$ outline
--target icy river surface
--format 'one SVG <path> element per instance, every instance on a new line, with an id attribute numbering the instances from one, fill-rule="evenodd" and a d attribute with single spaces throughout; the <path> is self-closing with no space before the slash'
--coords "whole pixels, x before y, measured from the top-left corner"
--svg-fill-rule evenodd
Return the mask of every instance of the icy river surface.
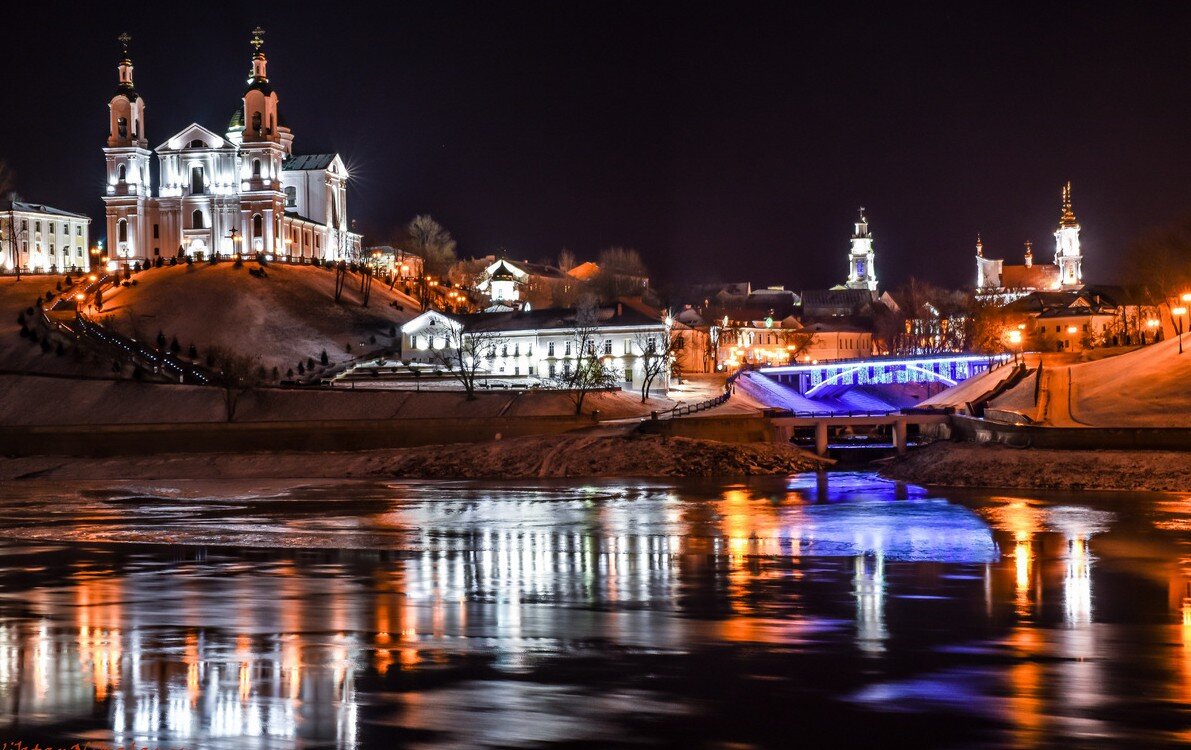
<path id="1" fill-rule="evenodd" d="M 866 472 L 746 482 L 390 482 L 380 481 L 71 483 L 30 480 L 0 484 L 0 741 L 67 747 L 75 742 L 155 748 L 778 747 L 1175 747 L 1191 742 L 1191 494 L 935 490 L 888 482 Z"/>

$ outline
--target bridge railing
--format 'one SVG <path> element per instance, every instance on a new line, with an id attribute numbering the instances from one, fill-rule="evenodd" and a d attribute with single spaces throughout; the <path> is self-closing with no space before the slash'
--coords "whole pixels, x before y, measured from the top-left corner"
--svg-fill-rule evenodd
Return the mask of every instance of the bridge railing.
<path id="1" fill-rule="evenodd" d="M 651 419 L 656 420 L 660 418 L 670 418 L 692 414 L 707 410 L 726 403 L 734 392 L 734 383 L 745 371 L 744 367 L 731 374 L 725 382 L 723 394 L 692 404 L 686 404 L 678 405 L 664 412 L 651 412 Z"/>

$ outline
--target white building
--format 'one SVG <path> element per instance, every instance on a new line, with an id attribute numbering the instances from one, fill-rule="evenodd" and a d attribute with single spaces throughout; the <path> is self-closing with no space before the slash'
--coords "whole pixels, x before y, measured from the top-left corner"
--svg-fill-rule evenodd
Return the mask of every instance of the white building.
<path id="1" fill-rule="evenodd" d="M 849 289 L 866 289 L 870 291 L 877 291 L 877 278 L 875 270 L 875 260 L 874 239 L 868 228 L 868 223 L 862 206 L 859 210 L 859 219 L 854 224 L 854 232 L 851 239 L 851 248 L 849 254 L 849 275 L 845 286 Z"/>
<path id="2" fill-rule="evenodd" d="M 107 188 L 104 197 L 109 256 L 116 261 L 150 260 L 181 253 L 201 257 L 259 253 L 280 258 L 335 260 L 359 257 L 360 236 L 350 231 L 346 211 L 347 170 L 337 154 L 294 155 L 293 135 L 278 110 L 278 97 L 269 80 L 261 28 L 253 32 L 251 70 L 242 99 L 223 136 L 195 122 L 149 152 L 145 122 L 145 100 L 135 88 L 127 34 L 120 37 L 125 53 L 118 66 L 119 85 L 109 104 L 109 136 L 104 151 L 107 168 Z M 157 188 L 155 196 L 151 176 L 151 159 L 157 153 Z"/>
<path id="3" fill-rule="evenodd" d="M 0 203 L 0 266 L 8 273 L 19 267 L 22 272 L 55 273 L 90 270 L 89 239 L 90 218 L 44 205 L 23 202 L 14 194 Z"/>
<path id="4" fill-rule="evenodd" d="M 576 313 L 574 309 L 553 308 L 458 315 L 429 310 L 402 326 L 402 360 L 410 363 L 439 364 L 451 361 L 452 343 L 472 333 L 490 336 L 497 349 L 482 369 L 481 375 L 501 380 L 534 382 L 560 378 L 574 371 L 580 355 L 576 330 Z M 607 368 L 615 374 L 625 390 L 639 389 L 643 380 L 644 354 L 651 345 L 660 347 L 670 332 L 666 323 L 622 304 L 598 310 L 596 326 L 589 342 L 594 345 L 594 353 Z M 665 393 L 669 388 L 669 368 L 655 380 L 651 393 Z"/>

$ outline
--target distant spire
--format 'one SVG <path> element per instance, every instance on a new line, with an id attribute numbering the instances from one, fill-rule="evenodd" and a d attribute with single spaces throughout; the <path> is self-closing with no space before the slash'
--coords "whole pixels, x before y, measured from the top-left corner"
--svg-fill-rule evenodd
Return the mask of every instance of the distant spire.
<path id="1" fill-rule="evenodd" d="M 1071 183 L 1069 180 L 1064 186 L 1062 190 L 1062 210 L 1060 222 L 1060 227 L 1072 227 L 1077 226 L 1076 218 L 1072 208 L 1071 195 Z"/>
<path id="2" fill-rule="evenodd" d="M 258 25 L 252 32 L 252 36 L 250 43 L 254 50 L 252 61 L 252 74 L 249 80 L 250 83 L 257 82 L 268 82 L 266 69 L 267 61 L 262 49 L 264 42 L 263 38 L 266 31 Z"/>
<path id="3" fill-rule="evenodd" d="M 865 209 L 862 205 L 858 210 L 858 219 L 855 226 L 854 238 L 863 238 L 869 236 L 867 219 L 865 215 Z"/>
<path id="4" fill-rule="evenodd" d="M 1026 252 L 1025 250 L 1025 264 L 1027 267 L 1031 267 L 1033 262 L 1032 241 L 1027 240 L 1025 243 Z"/>
<path id="5" fill-rule="evenodd" d="M 979 257 L 983 257 L 983 244 L 981 235 L 978 233 L 976 245 L 976 255 Z"/>
<path id="6" fill-rule="evenodd" d="M 126 31 L 117 37 L 117 41 L 121 44 L 122 51 L 121 55 L 121 59 L 118 66 L 119 86 L 119 91 L 129 92 L 133 91 L 134 87 L 133 82 L 133 66 L 130 58 L 129 47 L 132 38 Z"/>

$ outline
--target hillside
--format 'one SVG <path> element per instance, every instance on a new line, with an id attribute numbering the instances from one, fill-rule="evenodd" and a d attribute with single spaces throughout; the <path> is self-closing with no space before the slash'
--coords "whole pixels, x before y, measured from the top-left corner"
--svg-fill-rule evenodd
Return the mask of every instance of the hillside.
<path id="1" fill-rule="evenodd" d="M 152 341 L 160 331 L 168 340 L 176 337 L 184 354 L 192 343 L 203 358 L 213 346 L 251 357 L 267 369 L 277 367 L 282 375 L 310 357 L 317 361 L 324 349 L 333 364 L 393 345 L 392 332 L 417 314 L 417 303 L 411 298 L 374 281 L 368 307 L 363 307 L 359 274 L 349 274 L 340 303 L 334 301 L 335 271 L 320 267 L 268 264 L 263 278 L 248 273 L 258 265 L 246 262 L 238 269 L 230 261 L 212 265 L 205 263 L 151 269 L 136 275 L 137 285 L 105 291 L 101 318 L 128 336 Z"/>
<path id="2" fill-rule="evenodd" d="M 1077 427 L 1191 427 L 1191 335 L 1184 342 L 1185 353 L 1180 356 L 1177 341 L 1173 339 L 1113 357 L 1069 366 L 1046 364 L 1041 375 L 1044 415 L 1034 407 L 1035 376 L 1030 377 L 990 403 L 988 407 L 1021 413 L 1052 426 Z"/>
<path id="3" fill-rule="evenodd" d="M 38 344 L 19 335 L 20 327 L 17 316 L 34 304 L 35 299 L 48 291 L 56 291 L 55 285 L 63 281 L 63 276 L 36 275 L 23 277 L 19 282 L 12 276 L 0 277 L 0 371 L 63 375 L 104 374 L 109 363 L 96 360 L 81 351 L 71 350 L 58 357 L 54 350 L 44 352 Z"/>

